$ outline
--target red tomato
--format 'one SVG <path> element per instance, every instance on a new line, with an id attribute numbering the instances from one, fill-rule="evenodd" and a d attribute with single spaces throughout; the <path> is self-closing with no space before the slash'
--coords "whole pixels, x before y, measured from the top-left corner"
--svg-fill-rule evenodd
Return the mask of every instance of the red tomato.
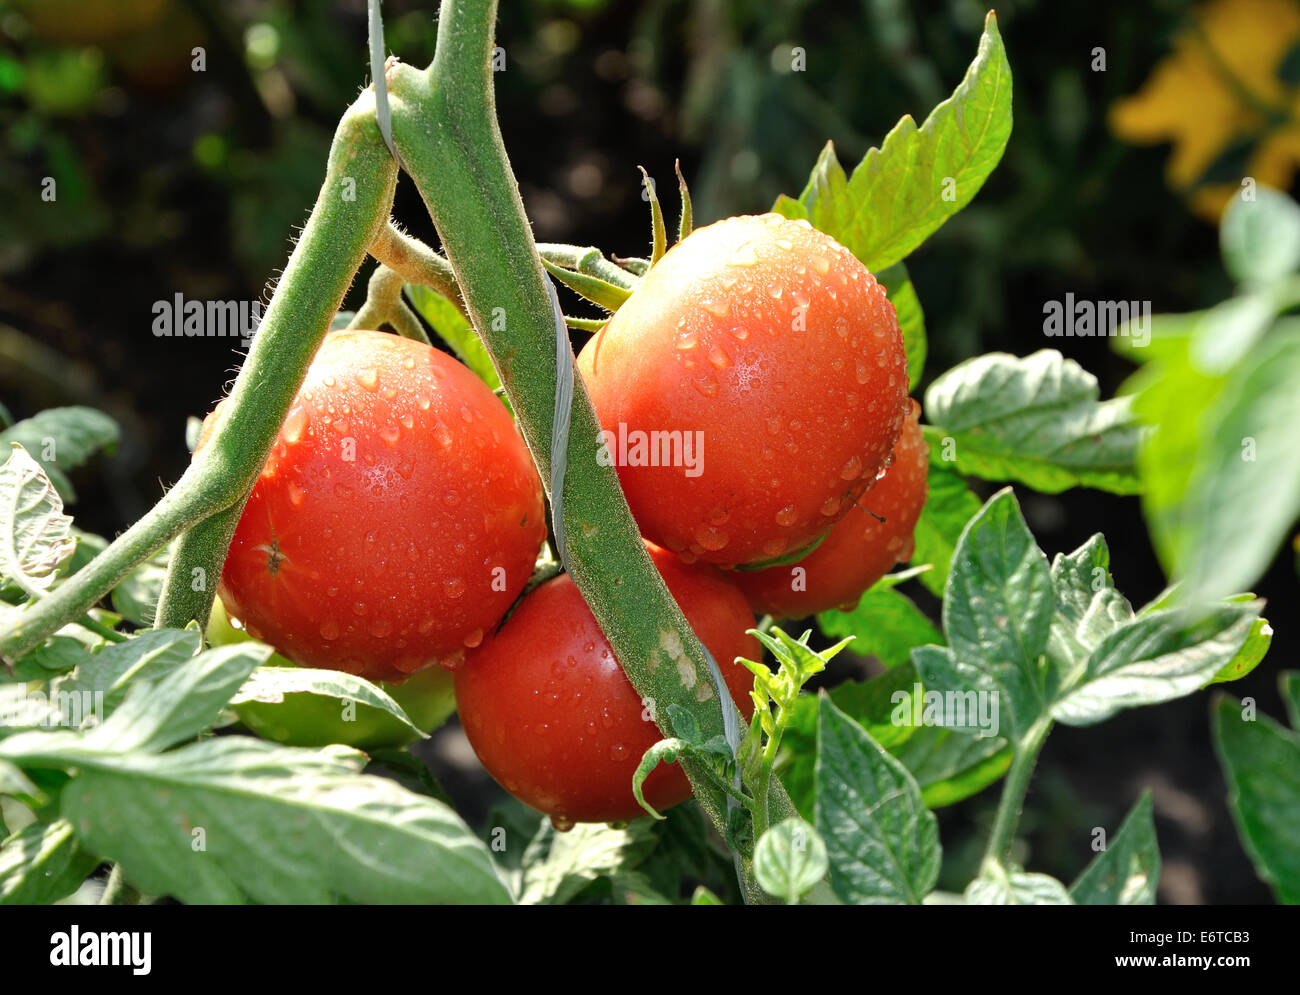
<path id="1" fill-rule="evenodd" d="M 859 498 L 854 508 L 832 528 L 827 537 L 813 552 L 796 563 L 753 572 L 735 571 L 734 578 L 756 612 L 781 617 L 801 617 L 837 607 L 853 609 L 860 595 L 895 566 L 910 559 L 913 553 L 913 532 L 927 496 L 928 448 L 919 429 L 919 406 L 914 402 L 894 451 L 893 460 L 873 487 Z"/>
<path id="2" fill-rule="evenodd" d="M 698 230 L 672 249 L 644 277 L 637 290 L 581 352 L 578 361 L 631 507 L 645 537 L 687 557 L 730 566 L 772 559 L 808 545 L 840 518 L 874 479 L 896 441 L 906 412 L 907 380 L 903 345 L 894 310 L 883 288 L 846 248 L 807 224 L 770 215 L 731 218 Z"/>
<path id="3" fill-rule="evenodd" d="M 620 666 L 575 584 L 566 574 L 542 584 L 524 598 L 498 633 L 485 641 L 456 672 L 457 707 L 468 738 L 487 771 L 514 796 L 550 816 L 559 824 L 629 820 L 644 814 L 632 791 L 632 777 L 645 751 L 663 737 Z M 747 719 L 752 715 L 752 674 L 734 658 L 761 659 L 759 642 L 745 632 L 755 621 L 739 592 L 714 568 L 686 565 L 665 550 L 648 546 L 655 564 L 694 630 L 719 664 L 734 702 Z M 692 792 L 686 776 L 676 764 L 656 768 L 643 785 L 645 799 L 660 811 L 687 799 Z"/>
<path id="4" fill-rule="evenodd" d="M 495 626 L 527 582 L 546 532 L 541 486 L 534 464 L 506 408 L 478 378 L 456 360 L 422 343 L 373 331 L 346 331 L 329 334 L 313 362 L 239 522 L 218 591 L 230 614 L 243 620 L 247 630 L 298 664 L 347 671 L 373 680 L 401 680 L 435 658 L 457 660 Z"/>

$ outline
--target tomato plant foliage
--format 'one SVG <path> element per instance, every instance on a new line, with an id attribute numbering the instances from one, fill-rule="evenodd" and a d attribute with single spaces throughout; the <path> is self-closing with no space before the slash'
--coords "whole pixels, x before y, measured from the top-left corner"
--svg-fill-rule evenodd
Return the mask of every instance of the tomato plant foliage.
<path id="1" fill-rule="evenodd" d="M 388 171 L 368 215 L 323 196 L 285 278 L 329 259 L 336 302 L 313 299 L 314 312 L 334 314 L 366 248 L 380 260 L 365 308 L 296 359 L 301 393 L 277 391 L 278 419 L 253 419 L 238 389 L 205 429 L 192 472 L 247 470 L 236 493 L 206 503 L 182 482 L 146 523 L 113 543 L 73 527 L 73 478 L 118 443 L 114 421 L 87 407 L 54 408 L 17 423 L 0 406 L 0 903 L 51 903 L 79 892 L 107 860 L 131 898 L 207 903 L 561 903 L 1152 904 L 1161 864 L 1149 791 L 1071 884 L 1021 865 L 1014 843 L 1034 764 L 1054 725 L 1095 726 L 1130 708 L 1158 705 L 1249 674 L 1265 657 L 1273 631 L 1250 593 L 1300 512 L 1300 468 L 1290 434 L 1300 420 L 1299 207 L 1271 190 L 1229 208 L 1222 229 L 1224 263 L 1238 294 L 1205 313 L 1155 318 L 1148 347 L 1115 339 L 1139 367 L 1118 397 L 1104 398 L 1095 376 L 1056 350 L 975 356 L 929 379 L 920 413 L 906 395 L 925 383 L 929 329 L 905 260 L 980 191 L 1011 137 L 1011 67 L 992 14 L 964 80 L 919 126 L 906 116 L 850 171 L 827 144 L 798 197 L 780 196 L 768 216 L 729 219 L 694 234 L 685 182 L 679 244 L 671 249 L 653 187 L 650 256 L 613 261 L 595 248 L 536 246 L 546 271 L 603 310 L 601 318 L 563 318 L 549 296 L 503 316 L 487 304 L 493 265 L 508 255 L 529 265 L 508 290 L 545 285 L 526 223 L 475 224 L 476 189 L 404 134 L 429 78 L 397 66 L 379 112 L 367 96 L 341 123 L 325 190 L 368 149 Z M 1212 703 L 1212 731 L 1244 849 L 1282 902 L 1300 902 L 1300 676 L 1281 675 L 1291 729 L 1224 695 Z M 1103 534 L 1049 558 L 1030 529 L 1013 486 L 1048 494 L 1079 487 L 1138 496 L 1171 587 L 1139 608 L 1116 588 Z M 564 370 L 531 369 L 509 327 L 595 330 L 582 356 L 575 393 L 574 428 L 710 428 L 708 473 L 598 471 L 593 440 L 550 431 Z M 447 717 L 451 676 L 423 666 L 437 657 L 452 670 L 470 742 L 513 799 L 472 828 L 421 760 L 401 749 Z M 1002 782 L 987 846 L 959 892 L 937 892 L 945 855 L 935 812 Z M 426 196 L 452 262 L 385 224 L 396 175 L 381 130 Z M 823 297 L 802 334 L 766 339 L 781 295 Z M 870 679 L 826 682 L 828 666 L 847 646 L 881 664 Z M 445 15 L 487 52 L 492 4 L 468 4 Z M 572 546 L 544 550 L 540 479 Z M 777 412 L 752 382 L 773 369 L 796 396 Z M 749 611 L 813 618 L 830 648 Z M 880 364 L 854 367 L 841 309 Z M 639 526 L 671 549 L 644 554 L 618 487 L 619 477 Z M 400 461 L 407 438 L 406 486 L 375 468 L 377 451 Z M 256 467 L 228 457 L 242 434 L 264 445 Z M 732 263 L 772 281 L 743 289 Z M 207 619 L 223 561 L 225 605 Z M 460 506 L 459 471 L 473 482 L 472 507 Z M 828 411 L 858 434 L 813 425 Z M 150 531 L 179 505 L 191 518 Z M 819 586 L 781 590 L 801 570 Z M 226 606 L 244 614 L 245 631 L 229 628 Z M 430 349 L 428 328 L 460 359 Z M 882 398 L 870 419 L 849 409 Z M 342 455 L 359 438 L 369 460 Z"/>

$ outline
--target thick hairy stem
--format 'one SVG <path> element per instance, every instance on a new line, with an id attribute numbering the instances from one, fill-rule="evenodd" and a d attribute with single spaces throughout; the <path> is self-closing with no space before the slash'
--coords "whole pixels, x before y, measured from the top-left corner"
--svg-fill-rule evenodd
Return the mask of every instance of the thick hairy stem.
<path id="1" fill-rule="evenodd" d="M 152 509 L 89 564 L 45 598 L 29 607 L 0 635 L 0 654 L 16 659 L 95 604 L 133 568 L 182 533 L 215 514 L 242 504 L 253 486 L 304 376 L 368 248 L 389 215 L 397 170 L 375 124 L 373 93 L 367 90 L 345 114 L 334 137 L 326 178 L 311 216 L 277 286 L 252 347 L 209 440 L 174 487 Z M 195 531 L 179 544 L 172 561 L 157 615 L 161 624 L 179 624 L 208 616 L 229 540 L 225 522 Z M 194 570 L 201 569 L 208 580 L 201 590 L 194 590 Z"/>
<path id="2" fill-rule="evenodd" d="M 447 260 L 421 241 L 403 232 L 391 222 L 380 231 L 370 249 L 370 253 L 385 266 L 399 274 L 406 283 L 423 285 L 431 288 L 453 303 L 465 314 L 465 307 L 453 269 Z"/>
<path id="3" fill-rule="evenodd" d="M 544 480 L 549 480 L 557 369 L 554 321 L 542 266 L 500 136 L 495 115 L 490 54 L 495 0 L 442 0 L 435 60 L 427 72 L 396 64 L 389 73 L 395 144 L 437 227 L 475 328 L 484 340 Z M 648 557 L 621 490 L 615 468 L 599 461 L 599 424 L 580 377 L 574 385 L 568 464 L 561 504 L 568 541 L 568 568 L 638 693 L 651 703 L 662 724 L 672 703 L 694 712 L 706 738 L 723 732 L 723 716 L 702 648 Z M 717 826 L 725 826 L 726 801 L 693 764 L 685 765 L 697 797 Z M 794 812 L 787 795 L 776 784 L 771 801 L 772 823 Z M 749 897 L 765 901 L 747 868 L 741 880 Z"/>
<path id="4" fill-rule="evenodd" d="M 377 329 L 386 322 L 401 336 L 430 345 L 428 336 L 419 320 L 401 298 L 405 279 L 396 271 L 381 263 L 369 279 L 367 298 L 363 306 L 348 324 L 350 329 Z"/>

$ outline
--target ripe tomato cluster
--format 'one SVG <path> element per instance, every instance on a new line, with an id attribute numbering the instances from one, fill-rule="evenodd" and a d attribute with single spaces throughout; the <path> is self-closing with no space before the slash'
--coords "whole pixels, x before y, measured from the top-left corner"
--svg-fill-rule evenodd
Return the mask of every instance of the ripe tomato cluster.
<path id="1" fill-rule="evenodd" d="M 519 599 L 545 535 L 540 480 L 506 408 L 467 369 L 431 347 L 376 332 L 341 332 L 326 338 L 238 524 L 219 590 L 229 612 L 295 662 L 399 683 L 437 662 L 454 671 L 456 700 L 465 731 L 484 766 L 508 791 L 562 824 L 630 819 L 642 813 L 630 785 L 642 753 L 660 738 L 654 705 L 639 698 L 570 577 L 554 577 Z M 577 362 L 605 434 L 602 456 L 612 458 L 657 570 L 724 676 L 733 700 L 749 718 L 751 676 L 736 658 L 760 659 L 753 612 L 794 617 L 848 604 L 911 551 L 911 535 L 924 500 L 926 457 L 896 317 L 883 288 L 847 249 L 805 223 L 768 215 L 729 219 L 694 232 L 653 265 L 630 298 L 581 351 Z M 660 810 L 688 798 L 691 788 L 680 768 L 660 766 L 643 784 L 646 800 Z"/>

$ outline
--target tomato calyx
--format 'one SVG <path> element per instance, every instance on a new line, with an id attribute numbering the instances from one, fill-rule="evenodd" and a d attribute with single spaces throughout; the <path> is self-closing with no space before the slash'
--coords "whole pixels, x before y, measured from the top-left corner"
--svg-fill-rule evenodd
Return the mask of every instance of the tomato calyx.
<path id="1" fill-rule="evenodd" d="M 538 248 L 544 268 L 552 276 L 581 297 L 609 313 L 617 311 L 635 292 L 641 280 L 664 255 L 667 248 L 667 237 L 663 213 L 653 180 L 643 167 L 638 167 L 643 177 L 643 196 L 648 200 L 651 214 L 651 250 L 648 257 L 620 257 L 613 254 L 608 260 L 599 249 L 556 244 L 539 244 Z M 693 231 L 693 209 L 687 185 L 677 160 L 675 168 L 681 205 L 677 242 L 684 240 Z M 596 332 L 605 324 L 606 318 L 593 319 L 565 315 L 566 325 L 575 330 Z"/>
<path id="2" fill-rule="evenodd" d="M 794 551 L 766 560 L 751 563 L 739 564 L 731 568 L 739 572 L 756 572 L 773 567 L 797 563 L 813 553 L 825 540 L 830 535 L 831 529 L 829 528 L 810 543 Z"/>

